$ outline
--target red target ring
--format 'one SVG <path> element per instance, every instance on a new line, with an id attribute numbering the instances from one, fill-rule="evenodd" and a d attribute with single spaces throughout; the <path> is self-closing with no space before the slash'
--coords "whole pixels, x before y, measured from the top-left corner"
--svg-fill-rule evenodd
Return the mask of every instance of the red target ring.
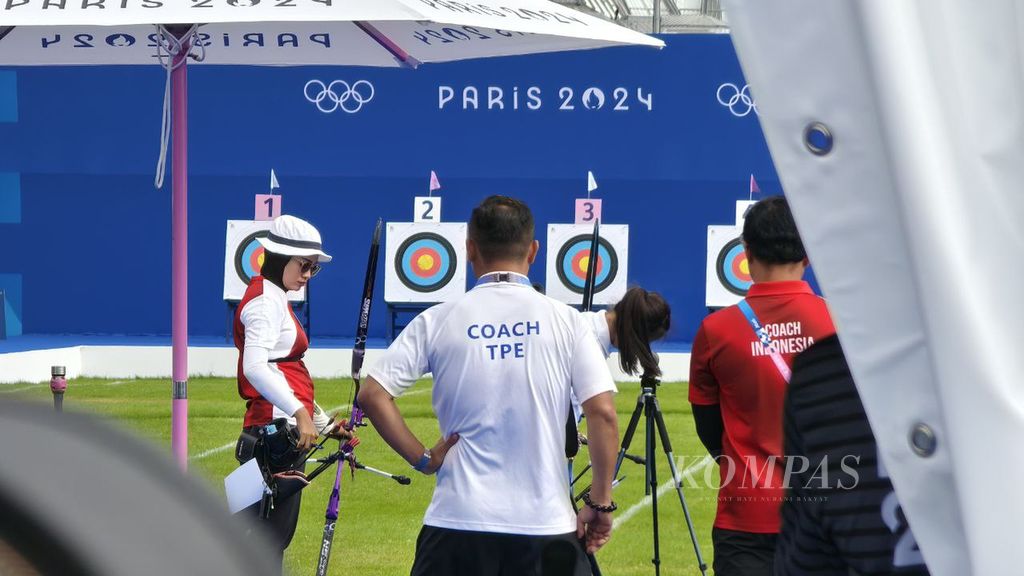
<path id="1" fill-rule="evenodd" d="M 265 250 L 262 245 L 258 242 L 258 238 L 266 237 L 270 233 L 266 230 L 261 230 L 248 235 L 239 243 L 236 249 L 234 259 L 234 264 L 235 270 L 239 278 L 247 286 L 253 277 L 260 275 L 265 256 Z"/>
<path id="2" fill-rule="evenodd" d="M 723 287 L 731 293 L 744 297 L 752 284 L 752 280 L 749 270 L 749 263 L 740 238 L 733 238 L 720 250 L 716 264 L 716 274 Z"/>
<path id="3" fill-rule="evenodd" d="M 260 247 L 252 251 L 249 258 L 249 267 L 258 274 L 261 271 L 264 260 L 265 250 L 261 245 Z"/>
<path id="4" fill-rule="evenodd" d="M 572 263 L 572 269 L 575 274 L 585 282 L 587 276 L 589 265 L 590 250 L 589 249 L 581 249 L 573 256 Z M 599 276 L 604 266 L 604 262 L 602 258 L 598 257 L 597 266 L 595 274 Z M 585 261 L 587 265 L 583 265 Z"/>
<path id="5" fill-rule="evenodd" d="M 435 275 L 441 269 L 442 257 L 433 247 L 426 246 L 415 250 L 411 256 L 411 269 L 414 274 L 422 278 L 428 278 Z"/>
<path id="6" fill-rule="evenodd" d="M 734 276 L 744 282 L 752 282 L 749 270 L 749 264 L 745 252 L 741 255 L 732 259 L 731 266 Z"/>

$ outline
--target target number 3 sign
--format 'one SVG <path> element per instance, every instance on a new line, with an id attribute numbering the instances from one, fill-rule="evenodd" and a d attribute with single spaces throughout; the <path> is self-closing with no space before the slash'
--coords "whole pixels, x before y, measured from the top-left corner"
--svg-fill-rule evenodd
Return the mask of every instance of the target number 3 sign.
<path id="1" fill-rule="evenodd" d="M 598 199 L 581 198 L 576 200 L 575 209 L 575 224 L 591 224 L 596 220 L 601 220 L 602 200 Z"/>
<path id="2" fill-rule="evenodd" d="M 441 197 L 425 197 L 419 196 L 415 197 L 414 214 L 414 222 L 421 222 L 436 223 L 441 222 Z"/>

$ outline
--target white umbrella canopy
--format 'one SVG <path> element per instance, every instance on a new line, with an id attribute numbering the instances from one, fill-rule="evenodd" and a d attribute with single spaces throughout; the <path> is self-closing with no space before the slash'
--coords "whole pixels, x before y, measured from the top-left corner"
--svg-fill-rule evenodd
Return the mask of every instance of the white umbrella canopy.
<path id="1" fill-rule="evenodd" d="M 158 61 L 168 69 L 162 149 L 157 172 L 158 187 L 162 181 L 167 140 L 172 140 L 172 451 L 182 469 L 187 468 L 187 63 L 257 65 L 347 65 L 416 67 L 419 63 L 629 45 L 665 46 L 662 41 L 545 0 L 474 0 L 463 2 L 444 0 L 323 0 L 0 0 L 0 66 L 151 64 Z M 321 96 L 345 101 L 352 91 L 334 94 L 328 86 Z"/>
<path id="2" fill-rule="evenodd" d="M 469 3 L 422 0 L 360 0 L 335 3 L 330 0 L 190 0 L 164 4 L 162 0 L 84 0 L 61 2 L 57 0 L 5 0 L 0 6 L 0 65 L 97 64 L 152 64 L 156 43 L 154 24 L 203 23 L 198 41 L 206 50 L 204 62 L 212 64 L 414 66 L 419 63 L 627 45 L 664 46 L 662 41 L 544 0 L 479 0 Z"/>
<path id="3" fill-rule="evenodd" d="M 1024 176 L 1024 81 L 1021 4 L 1018 0 L 990 0 L 983 10 L 970 10 L 959 0 L 873 1 L 853 2 L 729 0 L 728 10 L 734 43 L 758 104 L 761 124 L 819 281 L 832 308 L 844 350 L 879 447 L 879 457 L 892 481 L 912 532 L 892 515 L 896 567 L 925 560 L 932 575 L 1021 574 L 1024 548 L 1016 543 L 1024 501 L 1024 460 L 1016 458 L 1024 431 L 1024 356 L 1019 352 L 1024 301 L 1020 298 L 1023 198 L 1019 190 Z"/>

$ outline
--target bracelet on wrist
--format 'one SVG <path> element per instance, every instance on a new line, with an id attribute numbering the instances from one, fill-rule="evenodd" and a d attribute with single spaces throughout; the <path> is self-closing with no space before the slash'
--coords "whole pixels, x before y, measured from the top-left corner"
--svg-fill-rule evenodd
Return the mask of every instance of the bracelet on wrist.
<path id="1" fill-rule="evenodd" d="M 598 512 L 607 513 L 611 513 L 617 510 L 617 504 L 613 501 L 608 505 L 600 505 L 592 502 L 589 492 L 584 492 L 582 499 L 585 505 Z"/>
<path id="2" fill-rule="evenodd" d="M 423 473 L 430 463 L 432 458 L 431 452 L 428 450 L 426 450 L 419 461 L 414 465 L 412 466 L 414 470 Z"/>

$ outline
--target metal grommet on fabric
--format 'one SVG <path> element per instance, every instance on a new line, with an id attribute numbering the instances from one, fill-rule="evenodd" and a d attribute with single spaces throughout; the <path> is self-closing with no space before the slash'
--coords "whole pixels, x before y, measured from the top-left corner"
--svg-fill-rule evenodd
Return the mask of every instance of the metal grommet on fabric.
<path id="1" fill-rule="evenodd" d="M 813 122 L 806 127 L 803 134 L 804 144 L 811 153 L 820 156 L 824 156 L 830 153 L 833 147 L 834 141 L 834 137 L 830 129 L 824 124 L 820 122 Z"/>
<path id="2" fill-rule="evenodd" d="M 918 423 L 911 429 L 910 436 L 910 445 L 914 452 L 919 456 L 924 457 L 928 457 L 935 453 L 937 443 L 937 439 L 932 429 L 926 424 L 922 423 Z"/>

